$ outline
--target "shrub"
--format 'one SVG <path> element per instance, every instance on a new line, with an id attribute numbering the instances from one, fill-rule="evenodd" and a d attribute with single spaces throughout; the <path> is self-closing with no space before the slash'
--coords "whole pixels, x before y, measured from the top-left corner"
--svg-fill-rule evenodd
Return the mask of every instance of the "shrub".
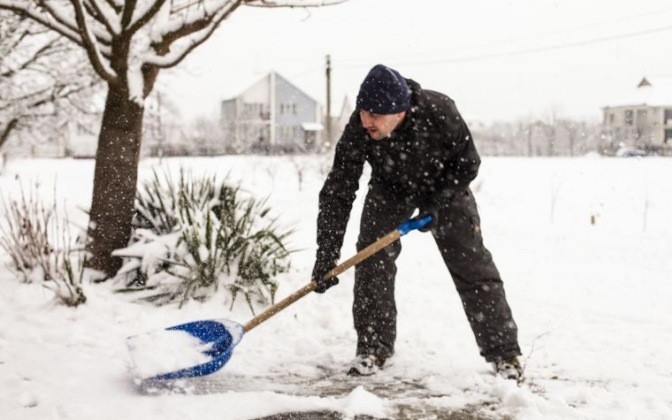
<path id="1" fill-rule="evenodd" d="M 69 306 L 77 306 L 85 302 L 86 298 L 81 287 L 83 275 L 82 249 L 75 249 L 75 242 L 71 237 L 67 215 L 60 217 L 55 201 L 48 205 L 39 199 L 39 185 L 32 186 L 27 196 L 23 188 L 19 200 L 2 197 L 4 216 L 0 224 L 0 245 L 10 257 L 11 261 L 8 268 L 18 274 L 22 282 L 27 283 L 43 281 L 45 286 L 51 289 L 59 300 Z"/>
<path id="2" fill-rule="evenodd" d="M 204 176 L 195 180 L 181 168 L 178 181 L 174 182 L 167 171 L 161 175 L 155 170 L 151 179 L 141 184 L 136 200 L 132 243 L 128 248 L 115 251 L 115 255 L 124 257 L 126 261 L 117 277 L 124 281 L 123 292 L 141 292 L 140 298 L 159 304 L 178 302 L 181 307 L 189 299 L 206 300 L 222 287 L 227 291 L 232 305 L 241 293 L 254 314 L 254 304 L 266 305 L 273 302 L 277 285 L 275 277 L 289 268 L 289 252 L 284 241 L 293 231 L 278 232 L 277 220 L 269 217 L 270 209 L 265 202 L 242 196 L 239 187 L 233 187 L 214 176 Z"/>

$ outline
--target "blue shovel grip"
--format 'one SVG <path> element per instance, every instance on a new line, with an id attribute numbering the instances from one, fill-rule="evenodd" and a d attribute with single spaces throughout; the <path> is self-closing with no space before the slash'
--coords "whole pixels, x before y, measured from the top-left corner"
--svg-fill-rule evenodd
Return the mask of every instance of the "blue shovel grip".
<path id="1" fill-rule="evenodd" d="M 432 215 L 427 215 L 423 217 L 416 217 L 412 219 L 408 220 L 400 225 L 397 230 L 402 236 L 413 230 L 420 229 L 428 225 L 432 220 Z"/>

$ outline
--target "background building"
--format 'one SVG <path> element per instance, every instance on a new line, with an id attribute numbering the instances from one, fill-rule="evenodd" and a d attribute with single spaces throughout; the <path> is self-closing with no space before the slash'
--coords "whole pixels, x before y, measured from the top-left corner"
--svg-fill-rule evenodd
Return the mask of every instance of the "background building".
<path id="1" fill-rule="evenodd" d="M 603 107 L 603 134 L 607 142 L 613 150 L 619 150 L 623 153 L 636 153 L 672 155 L 672 85 L 654 81 L 653 82 L 644 77 L 633 91 L 627 92 L 619 104 Z"/>
<path id="2" fill-rule="evenodd" d="M 221 125 L 223 133 L 223 139 L 230 152 L 237 153 L 255 152 L 268 153 L 287 153 L 320 151 L 323 146 L 323 112 L 320 104 L 276 72 L 271 72 L 237 96 L 221 102 Z"/>

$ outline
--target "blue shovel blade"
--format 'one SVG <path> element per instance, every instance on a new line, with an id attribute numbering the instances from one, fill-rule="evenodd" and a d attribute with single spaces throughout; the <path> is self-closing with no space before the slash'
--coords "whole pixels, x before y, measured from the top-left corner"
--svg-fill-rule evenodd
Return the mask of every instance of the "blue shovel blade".
<path id="1" fill-rule="evenodd" d="M 231 356 L 233 349 L 242 338 L 244 332 L 241 324 L 228 320 L 201 320 L 178 325 L 164 329 L 168 332 L 178 331 L 185 332 L 197 339 L 199 351 L 206 357 L 207 361 L 195 365 L 157 374 L 142 380 L 146 381 L 166 381 L 184 378 L 203 376 L 216 372 L 227 363 Z M 172 349 L 154 348 L 154 352 L 169 351 Z M 130 337 L 129 341 L 138 337 Z"/>

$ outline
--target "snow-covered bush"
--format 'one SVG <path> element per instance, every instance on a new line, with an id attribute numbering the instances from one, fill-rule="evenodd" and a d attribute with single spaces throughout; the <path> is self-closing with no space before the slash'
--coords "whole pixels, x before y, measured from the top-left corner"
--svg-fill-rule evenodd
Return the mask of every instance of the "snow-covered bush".
<path id="1" fill-rule="evenodd" d="M 270 218 L 270 209 L 265 203 L 243 195 L 238 187 L 233 187 L 214 176 L 205 176 L 196 179 L 181 169 L 176 183 L 167 171 L 161 175 L 155 170 L 152 178 L 140 186 L 136 200 L 134 227 L 131 246 L 114 252 L 126 261 L 116 278 L 125 283 L 119 291 L 139 293 L 140 298 L 159 304 L 178 302 L 180 306 L 189 299 L 207 300 L 221 287 L 226 291 L 232 305 L 241 293 L 254 314 L 254 304 L 265 305 L 272 303 L 277 286 L 275 277 L 289 268 L 289 251 L 284 243 L 292 230 L 279 231 L 276 219 Z"/>
<path id="2" fill-rule="evenodd" d="M 86 298 L 81 287 L 83 275 L 83 261 L 80 257 L 84 254 L 81 249 L 76 249 L 76 241 L 71 237 L 67 215 L 61 216 L 55 202 L 46 205 L 39 197 L 39 185 L 34 185 L 27 195 L 22 188 L 20 199 L 2 198 L 4 216 L 0 221 L 0 245 L 12 260 L 7 267 L 17 273 L 20 280 L 26 283 L 44 281 L 45 287 L 53 290 L 59 300 L 69 306 L 77 306 L 85 302 Z"/>

